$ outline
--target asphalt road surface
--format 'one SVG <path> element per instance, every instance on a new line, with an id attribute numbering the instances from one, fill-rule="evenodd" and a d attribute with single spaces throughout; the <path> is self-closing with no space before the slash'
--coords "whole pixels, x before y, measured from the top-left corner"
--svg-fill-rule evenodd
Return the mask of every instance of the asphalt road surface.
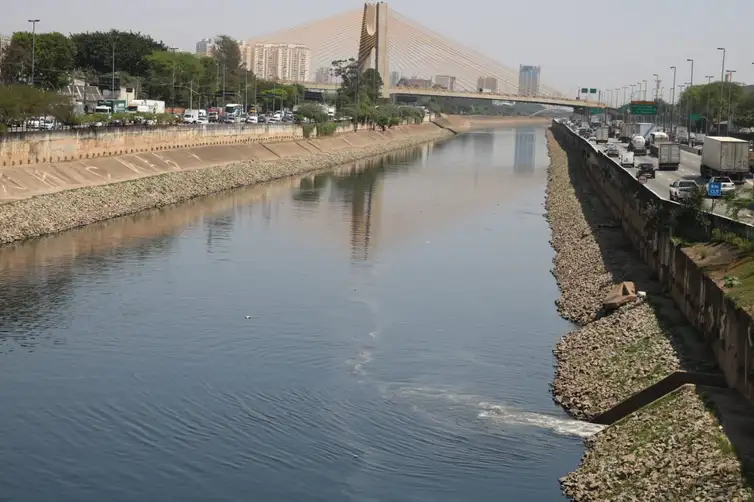
<path id="1" fill-rule="evenodd" d="M 680 179 L 693 180 L 699 185 L 705 185 L 708 180 L 700 175 L 700 156 L 692 153 L 681 150 L 681 163 L 677 171 L 663 170 L 655 170 L 655 179 L 648 179 L 646 186 L 661 198 L 669 199 L 669 185 Z M 721 200 L 713 201 L 709 198 L 706 202 L 708 209 L 717 214 L 728 216 L 725 205 Z M 739 213 L 738 219 L 743 222 L 754 223 L 754 213 L 745 209 Z M 654 157 L 637 155 L 634 159 L 637 166 L 640 162 L 652 162 L 656 168 L 658 160 Z M 609 142 L 615 144 L 621 154 L 627 151 L 627 144 L 620 142 L 616 139 L 610 139 Z M 738 188 L 752 188 L 753 180 L 749 177 L 744 184 Z M 637 171 L 636 167 L 622 167 L 635 177 Z M 605 145 L 596 145 L 597 150 L 604 150 Z M 614 158 L 617 162 L 620 158 Z"/>

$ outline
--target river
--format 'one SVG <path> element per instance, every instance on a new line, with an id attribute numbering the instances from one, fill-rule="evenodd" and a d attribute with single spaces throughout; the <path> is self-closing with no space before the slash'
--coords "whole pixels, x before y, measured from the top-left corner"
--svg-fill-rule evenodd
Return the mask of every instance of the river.
<path id="1" fill-rule="evenodd" d="M 523 128 L 478 132 L 331 171 L 225 193 L 0 249 L 0 501 L 172 501 L 358 501 L 563 500 L 557 479 L 576 467 L 591 426 L 570 420 L 551 401 L 548 387 L 553 375 L 552 347 L 570 327 L 554 310 L 558 289 L 550 272 L 553 255 L 543 208 L 548 158 L 544 128 Z"/>

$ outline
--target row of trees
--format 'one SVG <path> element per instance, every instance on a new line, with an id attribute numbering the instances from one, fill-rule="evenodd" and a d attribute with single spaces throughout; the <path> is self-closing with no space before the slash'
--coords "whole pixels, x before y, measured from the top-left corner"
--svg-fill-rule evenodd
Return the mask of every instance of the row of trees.
<path id="1" fill-rule="evenodd" d="M 722 121 L 728 120 L 732 117 L 735 124 L 741 127 L 754 127 L 754 94 L 745 91 L 742 85 L 734 82 L 717 82 L 700 85 L 695 85 L 684 90 L 680 97 L 678 104 L 679 108 L 708 119 L 710 123 L 716 122 L 718 117 L 722 117 Z"/>
<path id="2" fill-rule="evenodd" d="M 238 44 L 228 36 L 219 36 L 216 40 L 216 51 L 212 57 L 202 57 L 174 50 L 163 43 L 140 33 L 112 30 L 108 32 L 80 33 L 66 36 L 58 32 L 40 33 L 33 38 L 30 32 L 16 32 L 0 57 L 0 82 L 7 85 L 32 83 L 32 65 L 34 86 L 45 90 L 56 91 L 69 84 L 72 78 L 79 78 L 104 88 L 125 86 L 136 88 L 140 98 L 159 99 L 183 107 L 207 107 L 226 101 L 258 101 L 264 106 L 290 105 L 299 101 L 305 92 L 303 87 L 258 80 L 243 64 Z"/>

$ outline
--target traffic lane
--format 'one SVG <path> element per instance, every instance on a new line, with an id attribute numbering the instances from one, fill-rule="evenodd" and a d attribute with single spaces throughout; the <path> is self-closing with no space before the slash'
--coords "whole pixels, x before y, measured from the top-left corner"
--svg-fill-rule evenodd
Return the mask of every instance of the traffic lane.
<path id="1" fill-rule="evenodd" d="M 634 156 L 635 165 L 644 162 L 651 162 L 655 167 L 655 178 L 648 179 L 645 186 L 662 199 L 669 200 L 669 189 L 671 184 L 678 180 L 694 180 L 698 186 L 704 186 L 708 180 L 700 175 L 699 157 L 687 152 L 682 152 L 680 164 L 678 170 L 657 170 L 658 159 L 648 155 Z M 721 216 L 729 216 L 725 205 L 721 200 L 705 199 L 705 209 Z M 754 214 L 745 210 L 739 213 L 739 220 L 749 223 L 754 222 Z M 621 155 L 627 151 L 627 144 L 615 142 Z M 626 171 L 635 177 L 637 172 L 637 168 L 620 166 Z"/>

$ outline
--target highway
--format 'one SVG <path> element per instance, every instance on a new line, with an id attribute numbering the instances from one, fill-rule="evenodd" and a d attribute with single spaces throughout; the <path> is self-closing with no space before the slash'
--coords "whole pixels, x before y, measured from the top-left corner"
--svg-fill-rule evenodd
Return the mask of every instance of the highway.
<path id="1" fill-rule="evenodd" d="M 694 180 L 699 185 L 705 184 L 707 180 L 700 175 L 700 155 L 681 150 L 681 163 L 677 171 L 663 170 L 655 170 L 655 179 L 649 179 L 646 186 L 663 199 L 669 199 L 669 185 L 675 181 L 681 179 Z M 708 210 L 712 210 L 716 214 L 731 217 L 727 214 L 725 205 L 721 200 L 714 201 L 709 198 L 706 202 Z M 738 221 L 754 224 L 754 213 L 748 210 L 742 210 L 738 216 Z M 656 167 L 658 162 L 656 158 L 648 156 L 635 156 L 635 166 L 642 162 L 652 162 Z M 621 154 L 627 151 L 627 144 L 620 142 L 616 139 L 610 139 L 608 142 L 616 145 Z M 739 189 L 744 188 L 751 189 L 754 184 L 750 176 Z M 629 167 L 622 168 L 635 176 L 637 169 Z M 595 145 L 591 142 L 589 143 L 598 150 L 603 151 L 606 145 Z M 613 158 L 617 164 L 618 158 Z"/>

